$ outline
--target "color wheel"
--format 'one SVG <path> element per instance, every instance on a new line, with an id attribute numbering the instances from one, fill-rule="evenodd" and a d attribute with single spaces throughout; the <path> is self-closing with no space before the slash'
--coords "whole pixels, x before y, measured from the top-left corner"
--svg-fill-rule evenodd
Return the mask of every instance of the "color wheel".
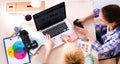
<path id="1" fill-rule="evenodd" d="M 7 53 L 8 51 L 8 56 L 12 58 L 15 58 L 21 60 L 19 59 L 24 59 L 26 55 L 25 47 L 22 41 L 16 41 L 13 45 L 9 47 Z"/>

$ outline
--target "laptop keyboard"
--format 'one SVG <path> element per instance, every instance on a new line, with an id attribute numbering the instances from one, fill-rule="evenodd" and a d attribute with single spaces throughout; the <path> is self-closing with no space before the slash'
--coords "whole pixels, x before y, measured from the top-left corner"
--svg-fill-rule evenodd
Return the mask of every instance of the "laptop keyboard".
<path id="1" fill-rule="evenodd" d="M 43 34 L 50 34 L 51 36 L 52 37 L 53 37 L 66 31 L 69 30 L 66 24 L 65 23 L 64 21 L 63 23 L 61 23 L 47 30 L 43 31 Z"/>

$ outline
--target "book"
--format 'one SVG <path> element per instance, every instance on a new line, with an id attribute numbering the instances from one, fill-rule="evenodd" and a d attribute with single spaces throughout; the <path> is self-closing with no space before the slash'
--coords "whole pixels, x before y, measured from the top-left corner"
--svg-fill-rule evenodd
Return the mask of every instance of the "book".
<path id="1" fill-rule="evenodd" d="M 6 55 L 7 63 L 8 64 L 23 64 L 30 63 L 31 62 L 29 53 L 26 52 L 25 47 L 20 37 L 18 36 L 13 36 L 15 37 L 11 37 L 3 38 L 4 47 Z"/>

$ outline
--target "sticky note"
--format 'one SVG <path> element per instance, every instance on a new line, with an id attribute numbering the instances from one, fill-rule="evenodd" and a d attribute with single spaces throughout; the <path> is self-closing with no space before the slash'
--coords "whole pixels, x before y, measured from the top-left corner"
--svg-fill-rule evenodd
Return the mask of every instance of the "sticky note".
<path id="1" fill-rule="evenodd" d="M 74 32 L 70 34 L 71 41 L 73 41 L 77 39 L 78 39 L 78 37 L 76 33 Z"/>

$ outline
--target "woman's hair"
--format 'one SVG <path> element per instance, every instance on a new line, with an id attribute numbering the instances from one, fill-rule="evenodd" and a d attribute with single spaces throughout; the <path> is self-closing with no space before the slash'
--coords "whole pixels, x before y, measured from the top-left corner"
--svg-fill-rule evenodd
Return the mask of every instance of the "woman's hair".
<path id="1" fill-rule="evenodd" d="M 76 45 L 75 45 L 68 43 L 69 44 L 65 44 L 64 48 L 65 47 L 64 49 L 63 58 L 63 64 L 84 64 L 84 55 L 81 49 Z"/>
<path id="2" fill-rule="evenodd" d="M 119 6 L 114 4 L 109 4 L 111 5 L 104 6 L 102 9 L 102 13 L 105 19 L 106 20 L 110 23 L 113 23 L 114 22 L 118 25 L 120 25 L 120 7 Z"/>

